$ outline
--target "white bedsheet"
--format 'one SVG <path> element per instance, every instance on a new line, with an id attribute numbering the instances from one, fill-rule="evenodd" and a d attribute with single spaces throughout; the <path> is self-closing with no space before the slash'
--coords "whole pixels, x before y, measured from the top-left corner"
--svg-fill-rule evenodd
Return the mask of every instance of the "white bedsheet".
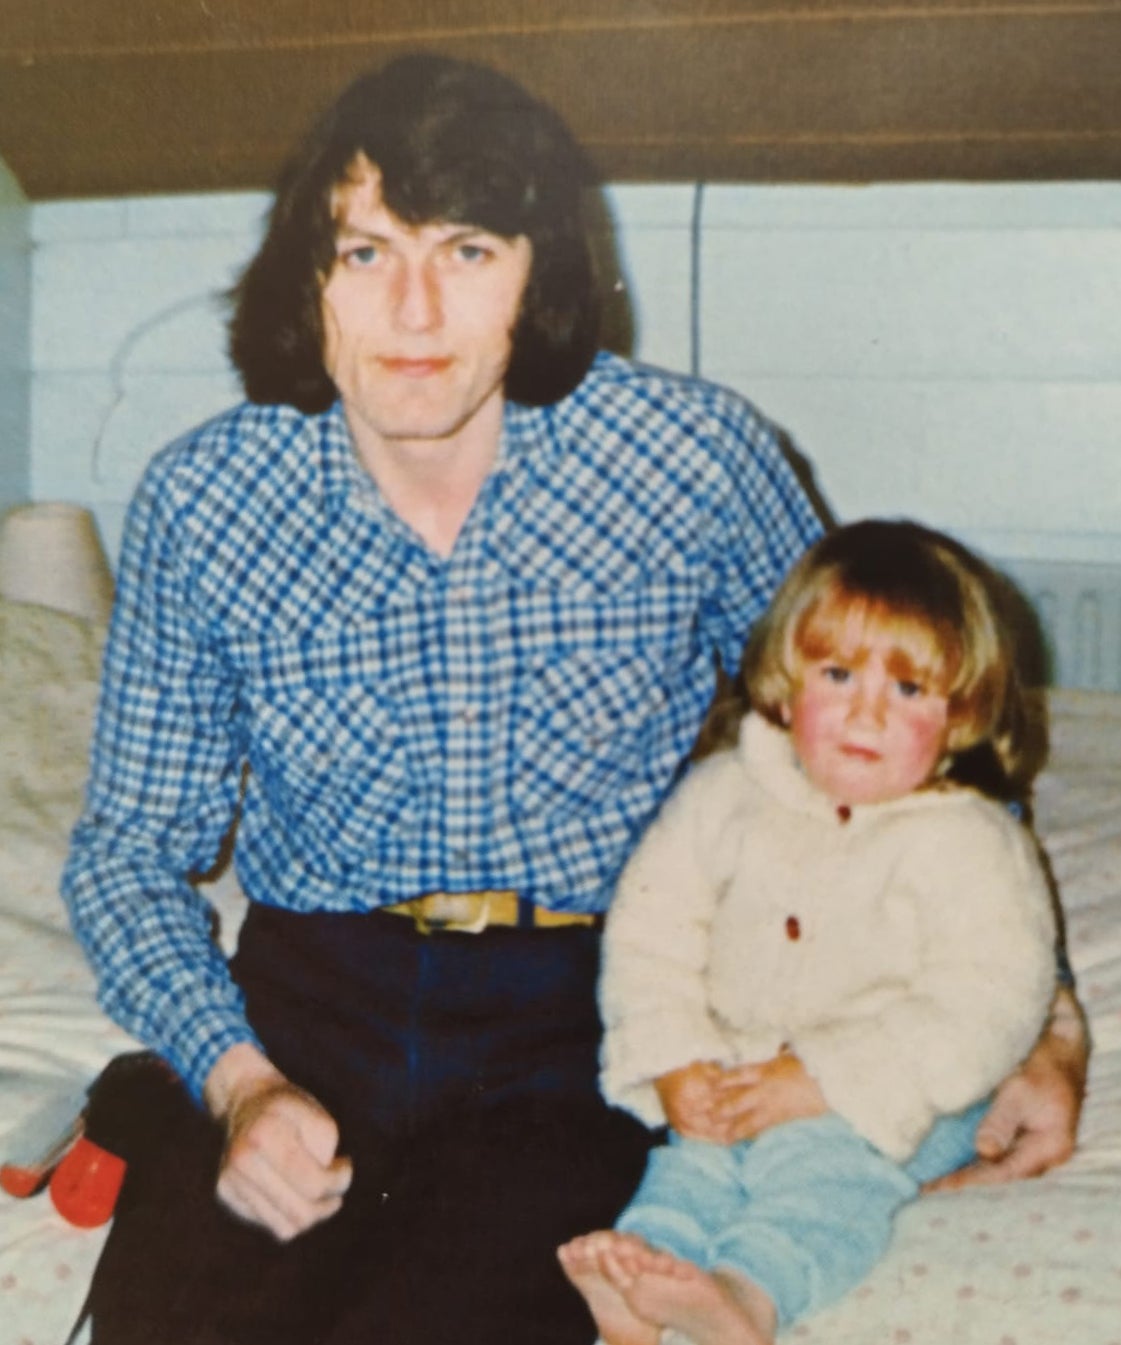
<path id="1" fill-rule="evenodd" d="M 924 1199 L 903 1213 L 893 1251 L 865 1285 L 835 1308 L 787 1333 L 789 1339 L 823 1345 L 844 1341 L 883 1345 L 1121 1345 L 1121 855 L 1121 696 L 1058 692 L 1052 696 L 1053 753 L 1037 794 L 1037 821 L 1064 895 L 1071 954 L 1096 1042 L 1079 1150 L 1067 1167 L 1036 1182 Z M 56 891 L 67 835 L 79 805 L 97 671 L 98 640 L 83 624 L 53 613 L 0 603 L 0 1142 L 40 1104 L 89 1080 L 110 1055 L 136 1046 L 95 1009 L 91 977 L 68 929 Z M 0 1193 L 0 1345 L 61 1345 L 79 1309 L 105 1233 L 72 1229 L 56 1214 L 46 1195 L 20 1202 Z M 226 886 L 217 893 L 231 927 L 239 898 Z"/>
<path id="2" fill-rule="evenodd" d="M 1036 821 L 1063 897 L 1069 949 L 1095 1043 L 1077 1153 L 1066 1166 L 1036 1181 L 923 1198 L 903 1212 L 893 1248 L 869 1280 L 841 1304 L 788 1332 L 789 1339 L 816 1345 L 835 1345 L 838 1341 L 881 1345 L 1121 1345 L 1121 696 L 1060 691 L 1051 695 L 1052 750 L 1050 764 L 1036 786 Z"/>

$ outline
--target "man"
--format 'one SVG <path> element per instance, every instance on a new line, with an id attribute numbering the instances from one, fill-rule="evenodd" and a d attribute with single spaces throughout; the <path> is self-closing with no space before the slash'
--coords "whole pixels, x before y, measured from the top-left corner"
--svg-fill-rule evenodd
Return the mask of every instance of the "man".
<path id="1" fill-rule="evenodd" d="M 105 1008 L 168 1060 L 191 1094 L 145 1082 L 138 1108 L 153 1119 L 137 1154 L 93 1293 L 94 1342 L 494 1342 L 578 1345 L 594 1332 L 552 1255 L 560 1241 L 611 1220 L 640 1175 L 649 1136 L 597 1094 L 596 939 L 618 870 L 684 763 L 712 695 L 716 664 L 729 668 L 781 577 L 821 529 L 764 419 L 733 394 L 596 355 L 600 311 L 581 207 L 589 180 L 581 154 L 556 116 L 496 73 L 433 57 L 410 57 L 356 82 L 326 115 L 283 179 L 264 242 L 237 290 L 231 347 L 250 400 L 159 454 L 137 492 L 126 529 L 88 796 L 63 883 L 75 925 L 97 968 Z M 1046 1038 L 996 1108 L 1005 1169 L 1040 1170 L 1071 1146 L 1085 1052 L 1076 1014 L 1068 1037 Z M 212 865 L 236 816 L 238 875 L 252 904 L 231 970 L 212 941 L 208 911 L 188 880 Z"/>

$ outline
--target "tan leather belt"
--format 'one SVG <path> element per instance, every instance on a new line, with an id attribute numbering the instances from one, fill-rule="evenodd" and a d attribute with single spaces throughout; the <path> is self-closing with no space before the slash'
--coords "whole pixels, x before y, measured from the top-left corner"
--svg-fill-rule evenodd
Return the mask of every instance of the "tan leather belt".
<path id="1" fill-rule="evenodd" d="M 432 893 L 379 909 L 387 913 L 411 918 L 421 933 L 440 932 L 480 933 L 488 927 L 555 928 L 578 926 L 599 928 L 603 917 L 594 914 L 551 911 L 522 899 L 513 891 L 483 891 L 466 893 Z"/>

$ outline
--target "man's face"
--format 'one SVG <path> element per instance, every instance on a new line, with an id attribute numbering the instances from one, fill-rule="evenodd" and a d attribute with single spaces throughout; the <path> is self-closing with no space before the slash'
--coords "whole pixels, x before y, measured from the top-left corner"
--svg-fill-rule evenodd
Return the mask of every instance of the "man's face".
<path id="1" fill-rule="evenodd" d="M 530 271 L 531 247 L 524 235 L 510 240 L 473 226 L 438 222 L 412 226 L 401 221 L 384 206 L 378 169 L 361 160 L 355 178 L 336 189 L 333 204 L 337 227 L 336 259 L 322 289 L 326 368 L 338 388 L 360 451 L 394 442 L 400 447 L 450 441 L 501 409 L 503 381 L 510 358 L 512 333 Z"/>

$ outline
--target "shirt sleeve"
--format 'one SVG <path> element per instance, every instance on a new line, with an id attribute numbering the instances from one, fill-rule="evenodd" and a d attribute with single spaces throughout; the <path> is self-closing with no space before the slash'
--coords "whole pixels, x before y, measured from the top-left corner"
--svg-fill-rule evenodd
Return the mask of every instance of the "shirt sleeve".
<path id="1" fill-rule="evenodd" d="M 725 672 L 735 675 L 740 665 L 747 635 L 769 605 L 793 564 L 822 534 L 825 527 L 798 476 L 774 426 L 748 402 L 718 389 L 713 402 L 711 433 L 719 445 L 718 457 L 723 470 L 713 504 L 711 587 L 702 618 L 710 623 Z"/>
<path id="2" fill-rule="evenodd" d="M 212 908 L 189 880 L 212 866 L 237 812 L 242 756 L 236 717 L 236 687 L 212 646 L 183 558 L 183 514 L 175 508 L 167 454 L 151 464 L 130 508 L 122 549 L 115 606 L 105 657 L 85 808 L 73 834 L 61 887 L 75 930 L 97 973 L 100 1004 L 119 1024 L 168 1060 L 198 1097 L 216 1059 L 235 1042 L 255 1040 L 221 950 L 212 937 Z"/>

